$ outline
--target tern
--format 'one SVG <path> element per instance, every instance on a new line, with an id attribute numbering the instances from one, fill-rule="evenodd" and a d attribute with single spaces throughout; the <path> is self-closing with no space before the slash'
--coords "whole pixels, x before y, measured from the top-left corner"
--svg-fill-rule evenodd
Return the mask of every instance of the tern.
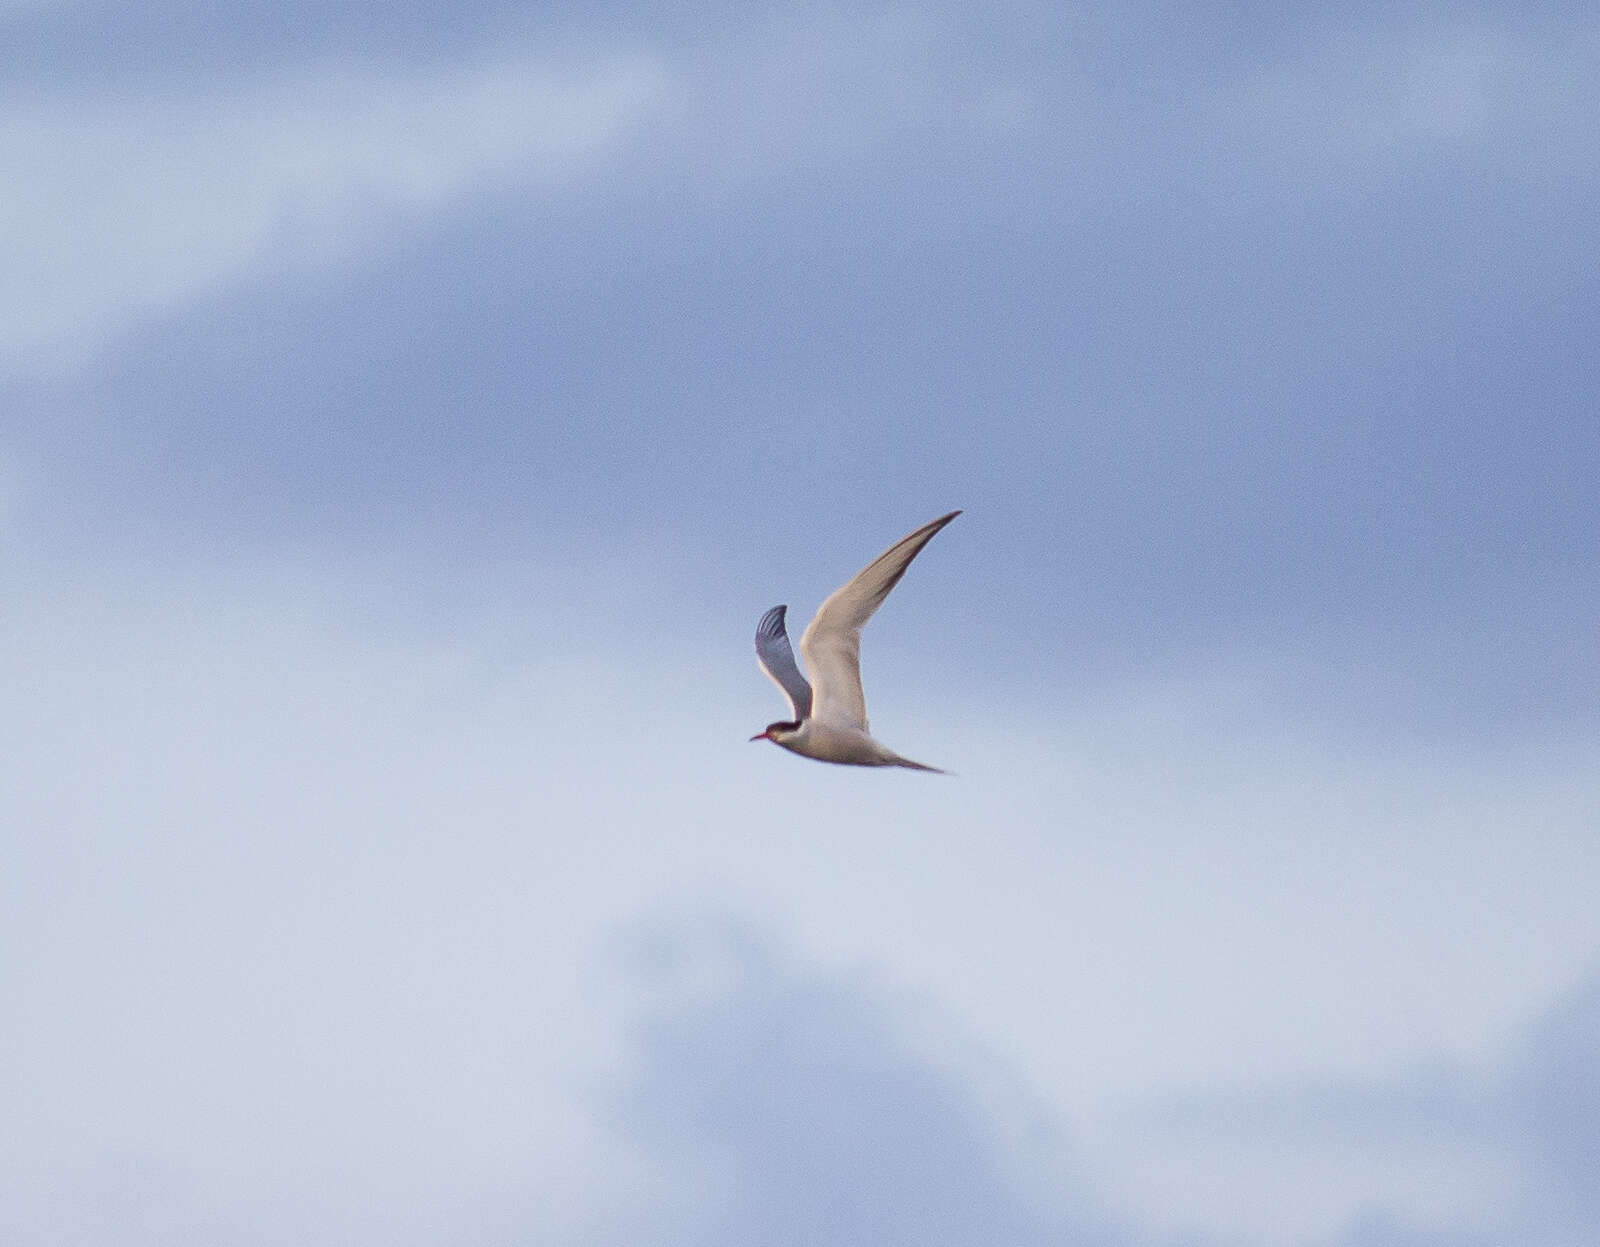
<path id="1" fill-rule="evenodd" d="M 946 772 L 899 756 L 870 735 L 859 666 L 860 631 L 885 600 L 919 552 L 946 525 L 962 512 L 956 510 L 932 521 L 892 545 L 823 603 L 800 639 L 800 649 L 815 682 L 814 687 L 798 669 L 785 627 L 786 605 L 775 606 L 762 616 L 754 640 L 760 667 L 786 695 L 794 718 L 772 723 L 750 740 L 767 740 L 802 756 L 837 764 L 880 767 L 891 766 L 938 773 Z"/>

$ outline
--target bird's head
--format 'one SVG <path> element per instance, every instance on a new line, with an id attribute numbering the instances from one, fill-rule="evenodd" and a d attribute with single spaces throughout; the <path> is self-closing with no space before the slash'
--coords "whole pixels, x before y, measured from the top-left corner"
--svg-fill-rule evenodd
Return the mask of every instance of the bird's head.
<path id="1" fill-rule="evenodd" d="M 780 744 L 798 732 L 800 728 L 799 722 L 791 721 L 780 721 L 769 724 L 760 734 L 750 737 L 750 741 L 767 740 Z"/>

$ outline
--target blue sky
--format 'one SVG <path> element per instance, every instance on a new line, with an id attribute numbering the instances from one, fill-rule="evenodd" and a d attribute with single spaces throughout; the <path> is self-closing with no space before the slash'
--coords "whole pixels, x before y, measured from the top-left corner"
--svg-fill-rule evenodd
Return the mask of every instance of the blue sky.
<path id="1" fill-rule="evenodd" d="M 612 7 L 35 3 L 0 4 L 0 222 L 0 552 L 13 589 L 1 619 L 4 1069 L 0 1225 L 7 1242 L 1059 1242 L 1266 1245 L 1584 1243 L 1598 1213 L 1600 842 L 1595 241 L 1600 25 L 1577 5 L 1291 13 L 1275 6 Z M 873 726 L 892 747 L 958 772 L 954 780 L 825 769 L 745 741 L 783 708 L 752 662 L 754 620 L 779 601 L 799 618 L 894 538 L 959 506 L 866 635 Z"/>

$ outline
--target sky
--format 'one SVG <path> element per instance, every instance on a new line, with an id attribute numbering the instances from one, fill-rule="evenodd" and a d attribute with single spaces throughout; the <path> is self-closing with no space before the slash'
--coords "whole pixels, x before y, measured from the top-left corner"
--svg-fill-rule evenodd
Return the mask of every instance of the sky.
<path id="1" fill-rule="evenodd" d="M 0 12 L 0 571 L 0 1234 L 9 1245 L 572 1244 L 576 1247 L 1066 1243 L 1123 1247 L 1587 1247 L 1600 1214 L 1600 562 L 1600 355 L 1600 21 L 1582 5 L 816 5 L 211 4 L 12 0 Z M 787 712 L 753 661 L 755 620 L 782 601 L 795 624 L 885 546 L 957 507 L 866 632 L 863 661 L 875 734 L 953 776 L 823 767 L 746 738 Z"/>

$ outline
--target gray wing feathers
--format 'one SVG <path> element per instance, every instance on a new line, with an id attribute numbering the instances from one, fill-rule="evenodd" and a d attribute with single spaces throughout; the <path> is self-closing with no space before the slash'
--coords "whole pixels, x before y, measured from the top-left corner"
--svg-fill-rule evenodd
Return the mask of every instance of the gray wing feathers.
<path id="1" fill-rule="evenodd" d="M 904 574 L 911 562 L 936 533 L 962 512 L 956 510 L 926 525 L 894 544 L 825 601 L 801 638 L 800 649 L 816 682 L 813 711 L 817 720 L 868 731 L 868 724 L 859 668 L 860 632 Z"/>
<path id="2" fill-rule="evenodd" d="M 810 716 L 812 703 L 812 688 L 797 666 L 785 627 L 786 605 L 778 605 L 762 615 L 755 637 L 755 645 L 759 662 L 763 670 L 782 690 L 790 702 L 795 720 L 800 722 Z"/>

